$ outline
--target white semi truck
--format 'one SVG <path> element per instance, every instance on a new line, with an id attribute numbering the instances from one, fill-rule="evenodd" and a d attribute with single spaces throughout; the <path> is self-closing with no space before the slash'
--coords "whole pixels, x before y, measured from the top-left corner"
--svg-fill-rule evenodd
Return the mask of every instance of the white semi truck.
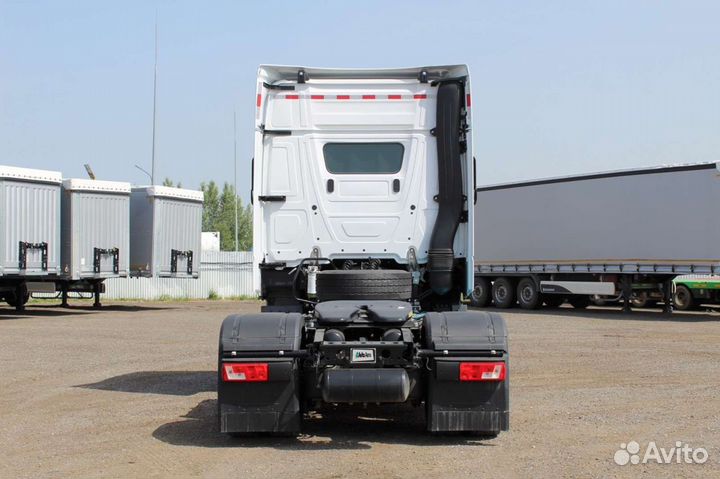
<path id="1" fill-rule="evenodd" d="M 557 306 L 567 300 L 575 308 L 587 307 L 591 297 L 613 299 L 622 298 L 626 310 L 634 303 L 642 306 L 650 298 L 662 299 L 667 312 L 673 310 L 673 278 L 687 274 L 716 274 L 720 269 L 720 222 L 712 207 L 720 198 L 720 179 L 719 164 L 701 163 L 620 171 L 487 186 L 476 189 L 474 262 L 476 280 L 471 302 L 478 307 L 493 305 L 499 308 L 521 307 L 532 310 L 543 305 Z M 678 305 L 684 309 L 688 302 L 681 299 Z"/>
<path id="2" fill-rule="evenodd" d="M 218 357 L 218 399 L 220 430 L 225 433 L 299 433 L 304 413 L 331 405 L 408 403 L 426 409 L 427 430 L 440 433 L 462 431 L 494 436 L 509 426 L 509 379 L 507 334 L 504 320 L 495 313 L 467 311 L 463 302 L 473 289 L 473 192 L 475 183 L 472 151 L 470 78 L 465 65 L 399 69 L 327 69 L 264 65 L 258 70 L 253 171 L 254 237 L 254 281 L 266 305 L 261 313 L 229 316 L 222 324 Z"/>

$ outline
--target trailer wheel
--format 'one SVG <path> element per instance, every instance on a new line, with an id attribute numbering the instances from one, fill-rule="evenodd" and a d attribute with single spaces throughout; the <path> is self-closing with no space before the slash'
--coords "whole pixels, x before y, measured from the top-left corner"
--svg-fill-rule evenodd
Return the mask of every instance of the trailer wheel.
<path id="1" fill-rule="evenodd" d="M 694 300 L 691 290 L 684 285 L 676 285 L 676 291 L 674 297 L 674 305 L 676 309 L 685 311 L 691 309 L 694 304 Z"/>
<path id="2" fill-rule="evenodd" d="M 637 308 L 651 308 L 656 305 L 656 301 L 649 298 L 647 291 L 640 291 L 635 294 L 631 299 L 631 303 L 632 307 Z"/>
<path id="3" fill-rule="evenodd" d="M 9 292 L 5 294 L 5 300 L 9 306 L 13 307 L 17 307 L 18 304 L 16 292 Z M 22 305 L 24 305 L 28 302 L 30 297 L 30 293 L 26 291 L 22 296 Z"/>
<path id="4" fill-rule="evenodd" d="M 568 298 L 568 302 L 576 309 L 583 309 L 587 308 L 590 304 L 590 297 L 587 295 L 573 295 Z"/>
<path id="5" fill-rule="evenodd" d="M 408 271 L 400 270 L 330 270 L 318 272 L 316 282 L 317 296 L 319 301 L 364 299 L 362 300 L 397 300 L 404 301 L 412 298 L 412 276 Z"/>
<path id="6" fill-rule="evenodd" d="M 539 308 L 541 301 L 541 295 L 536 283 L 532 278 L 523 278 L 519 283 L 517 289 L 517 294 L 518 302 L 521 308 L 530 310 Z"/>
<path id="7" fill-rule="evenodd" d="M 490 300 L 490 288 L 489 281 L 483 277 L 475 278 L 475 286 L 471 294 L 471 306 L 476 307 L 482 308 L 487 306 Z"/>
<path id="8" fill-rule="evenodd" d="M 546 306 L 550 308 L 557 308 L 564 304 L 566 297 L 562 295 L 558 294 L 543 294 L 543 301 Z"/>
<path id="9" fill-rule="evenodd" d="M 512 279 L 506 277 L 497 278 L 493 283 L 492 290 L 492 296 L 495 307 L 505 309 L 513 307 L 515 303 L 515 290 Z"/>

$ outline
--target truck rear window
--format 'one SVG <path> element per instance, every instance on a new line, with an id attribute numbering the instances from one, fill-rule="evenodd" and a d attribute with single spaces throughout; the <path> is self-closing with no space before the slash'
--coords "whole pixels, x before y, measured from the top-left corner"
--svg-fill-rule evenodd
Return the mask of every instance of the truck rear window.
<path id="1" fill-rule="evenodd" d="M 327 170 L 333 174 L 391 174 L 398 173 L 402 166 L 404 151 L 404 146 L 400 143 L 326 143 L 323 148 L 324 159 Z"/>

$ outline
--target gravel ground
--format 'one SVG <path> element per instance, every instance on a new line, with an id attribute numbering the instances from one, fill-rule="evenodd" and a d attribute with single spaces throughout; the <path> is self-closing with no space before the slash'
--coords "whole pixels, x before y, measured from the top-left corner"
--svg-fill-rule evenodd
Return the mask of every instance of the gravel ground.
<path id="1" fill-rule="evenodd" d="M 422 413 L 412 409 L 352 409 L 306 420 L 302 437 L 231 439 L 216 433 L 215 361 L 219 324 L 228 313 L 259 311 L 259 302 L 215 302 L 112 304 L 99 311 L 82 308 L 65 310 L 44 304 L 32 305 L 22 316 L 7 308 L 0 309 L 0 477 L 313 477 L 483 477 L 551 476 L 574 477 L 720 477 L 720 315 L 716 313 L 676 314 L 670 318 L 653 311 L 636 312 L 629 316 L 607 309 L 504 313 L 510 330 L 512 368 L 511 430 L 490 441 L 463 436 L 437 437 L 424 434 Z M 667 449 L 679 441 L 709 450 L 706 464 L 616 465 L 612 459 L 620 444 L 635 440 L 641 445 L 641 454 L 650 440 Z"/>

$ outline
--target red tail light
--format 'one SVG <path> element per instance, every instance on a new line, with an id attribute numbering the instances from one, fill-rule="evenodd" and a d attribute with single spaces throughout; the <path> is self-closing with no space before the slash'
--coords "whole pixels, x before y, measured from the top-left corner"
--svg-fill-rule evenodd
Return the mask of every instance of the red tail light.
<path id="1" fill-rule="evenodd" d="M 388 95 L 388 99 L 391 100 L 401 100 L 402 96 L 398 94 L 390 94 L 392 95 Z"/>
<path id="2" fill-rule="evenodd" d="M 506 370 L 505 363 L 499 362 L 463 362 L 465 363 L 460 363 L 459 374 L 460 381 L 504 381 L 506 376 Z"/>
<path id="3" fill-rule="evenodd" d="M 291 100 L 297 100 L 299 99 L 299 95 L 291 94 L 286 94 L 285 97 L 286 99 Z"/>
<path id="4" fill-rule="evenodd" d="M 223 381 L 230 382 L 264 382 L 268 381 L 268 363 L 224 363 L 222 366 L 222 373 Z"/>
<path id="5" fill-rule="evenodd" d="M 325 96 L 323 95 L 311 95 L 311 100 L 324 100 Z"/>
<path id="6" fill-rule="evenodd" d="M 337 95 L 336 98 L 338 100 L 348 100 L 350 99 L 350 95 Z"/>
<path id="7" fill-rule="evenodd" d="M 471 95 L 468 93 L 466 96 L 466 105 L 469 109 L 471 106 Z"/>
<path id="8" fill-rule="evenodd" d="M 427 99 L 427 95 L 425 94 L 415 94 L 414 97 L 414 99 L 418 100 L 422 100 Z"/>
<path id="9" fill-rule="evenodd" d="M 256 105 L 258 108 L 261 107 L 262 101 L 262 96 L 261 94 L 257 94 Z"/>

